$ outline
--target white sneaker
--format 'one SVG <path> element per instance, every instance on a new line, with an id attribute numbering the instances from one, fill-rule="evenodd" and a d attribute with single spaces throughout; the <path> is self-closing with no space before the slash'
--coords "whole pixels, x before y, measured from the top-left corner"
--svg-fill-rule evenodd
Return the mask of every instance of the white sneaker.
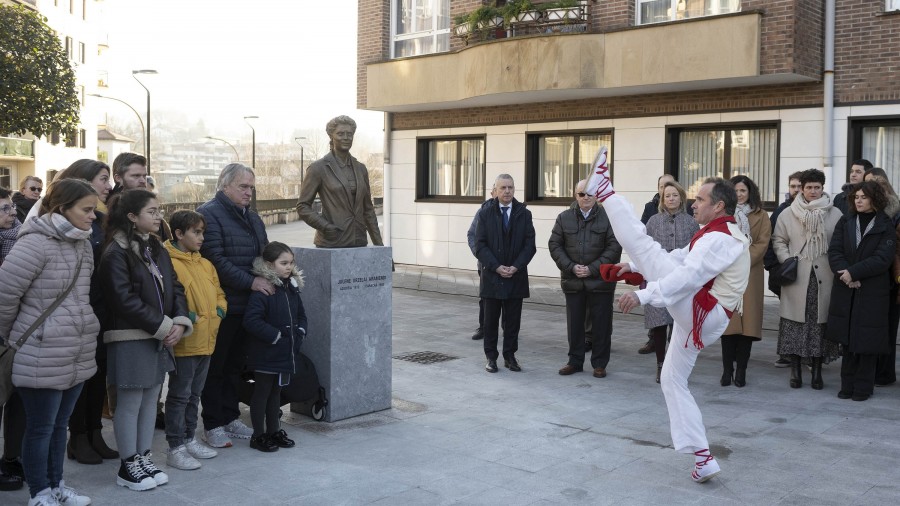
<path id="1" fill-rule="evenodd" d="M 693 480 L 698 483 L 704 483 L 717 475 L 721 472 L 720 467 L 714 457 L 710 455 L 706 459 L 705 461 L 697 462 L 691 476 Z"/>
<path id="2" fill-rule="evenodd" d="M 53 491 L 49 487 L 40 491 L 36 496 L 29 499 L 28 506 L 59 506 L 60 503 Z"/>
<path id="3" fill-rule="evenodd" d="M 156 481 L 147 473 L 144 470 L 141 465 L 141 457 L 138 453 L 126 459 L 122 460 L 116 481 L 117 485 L 129 488 L 130 490 L 139 491 L 149 490 L 157 487 Z"/>
<path id="4" fill-rule="evenodd" d="M 185 445 L 182 445 L 175 448 L 169 448 L 167 455 L 166 464 L 170 467 L 182 470 L 195 470 L 201 468 L 201 463 L 192 456 L 189 453 Z"/>
<path id="5" fill-rule="evenodd" d="M 227 448 L 232 446 L 232 441 L 226 433 L 223 427 L 215 427 L 217 428 L 202 432 L 202 436 L 208 445 L 217 448 Z"/>
<path id="6" fill-rule="evenodd" d="M 158 486 L 168 483 L 169 479 L 168 475 L 155 465 L 150 458 L 152 455 L 149 449 L 143 455 L 139 455 L 138 457 L 140 465 L 146 474 L 150 475 Z"/>
<path id="7" fill-rule="evenodd" d="M 69 506 L 87 506 L 91 504 L 91 498 L 77 494 L 75 490 L 66 486 L 64 480 L 60 480 L 59 487 L 53 489 L 52 492 L 56 497 L 59 504 Z"/>
<path id="8" fill-rule="evenodd" d="M 249 427 L 242 423 L 239 419 L 236 419 L 223 427 L 224 431 L 230 438 L 239 439 L 250 439 L 253 434 L 253 430 Z"/>
<path id="9" fill-rule="evenodd" d="M 218 453 L 217 451 L 205 445 L 194 439 L 189 439 L 185 444 L 188 453 L 193 457 L 197 459 L 210 459 L 216 457 Z"/>

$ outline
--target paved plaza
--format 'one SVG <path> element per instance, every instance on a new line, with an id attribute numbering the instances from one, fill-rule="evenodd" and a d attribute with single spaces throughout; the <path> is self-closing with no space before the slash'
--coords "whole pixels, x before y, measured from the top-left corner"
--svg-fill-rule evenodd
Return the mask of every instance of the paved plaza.
<path id="1" fill-rule="evenodd" d="M 802 390 L 788 388 L 788 369 L 774 369 L 778 301 L 767 299 L 764 339 L 753 347 L 746 388 L 720 387 L 721 357 L 719 343 L 702 351 L 690 385 L 701 406 L 712 448 L 724 472 L 702 486 L 691 482 L 692 458 L 672 451 L 664 400 L 655 378 L 655 357 L 635 352 L 647 339 L 641 316 L 616 314 L 608 378 L 595 380 L 588 372 L 562 377 L 556 372 L 566 361 L 565 314 L 558 279 L 532 278 L 532 298 L 524 305 L 519 356 L 524 372 L 485 373 L 481 342 L 469 339 L 477 323 L 477 283 L 472 272 L 398 265 L 393 282 L 393 356 L 414 352 L 433 352 L 453 358 L 429 364 L 393 359 L 393 408 L 335 423 L 317 422 L 299 415 L 285 415 L 285 428 L 299 446 L 264 455 L 239 442 L 195 471 L 170 470 L 170 483 L 149 492 L 133 492 L 114 485 L 118 461 L 91 467 L 66 461 L 65 481 L 93 498 L 95 504 L 163 505 L 366 504 L 405 505 L 470 504 L 513 505 L 550 504 L 633 505 L 664 504 L 896 505 L 900 490 L 900 386 L 878 388 L 866 403 L 837 399 L 839 364 L 824 367 L 825 390 L 810 390 L 808 372 Z M 311 233 L 302 223 L 269 227 L 270 239 L 302 246 L 311 244 Z M 164 464 L 165 435 L 157 430 L 154 445 L 155 461 Z M 25 504 L 26 492 L 0 493 L 1 504 Z M 113 442 L 110 426 L 105 435 Z"/>

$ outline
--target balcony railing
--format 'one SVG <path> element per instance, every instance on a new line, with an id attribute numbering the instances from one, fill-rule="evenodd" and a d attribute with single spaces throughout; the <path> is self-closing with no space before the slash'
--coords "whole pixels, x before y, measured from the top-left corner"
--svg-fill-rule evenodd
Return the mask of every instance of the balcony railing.
<path id="1" fill-rule="evenodd" d="M 30 139 L 24 139 L 8 137 L 0 137 L 0 156 L 23 158 L 34 158 L 34 141 Z"/>

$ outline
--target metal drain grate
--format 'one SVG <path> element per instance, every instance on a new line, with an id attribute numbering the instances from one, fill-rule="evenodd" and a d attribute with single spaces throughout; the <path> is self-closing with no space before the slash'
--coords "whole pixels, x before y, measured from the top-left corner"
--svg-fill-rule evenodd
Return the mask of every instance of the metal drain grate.
<path id="1" fill-rule="evenodd" d="M 460 358 L 458 357 L 430 351 L 421 351 L 417 352 L 409 352 L 396 355 L 393 356 L 394 359 L 402 360 L 427 365 L 456 359 Z"/>

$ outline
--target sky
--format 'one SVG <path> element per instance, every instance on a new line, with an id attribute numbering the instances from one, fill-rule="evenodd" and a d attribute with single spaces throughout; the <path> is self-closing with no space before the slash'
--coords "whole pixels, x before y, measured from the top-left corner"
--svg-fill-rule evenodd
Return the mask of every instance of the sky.
<path id="1" fill-rule="evenodd" d="M 128 101 L 140 112 L 145 111 L 146 93 L 132 77 L 131 71 L 137 69 L 155 69 L 159 75 L 138 76 L 151 91 L 151 113 L 159 110 L 178 111 L 195 120 L 202 119 L 213 135 L 231 138 L 251 135 L 243 116 L 260 116 L 253 121 L 258 142 L 293 142 L 293 131 L 299 129 L 323 129 L 328 119 L 345 113 L 358 122 L 357 142 L 381 143 L 383 113 L 356 110 L 356 41 L 357 1 L 350 0 L 107 0 L 102 3 L 110 50 L 104 55 L 111 88 L 103 93 Z"/>

